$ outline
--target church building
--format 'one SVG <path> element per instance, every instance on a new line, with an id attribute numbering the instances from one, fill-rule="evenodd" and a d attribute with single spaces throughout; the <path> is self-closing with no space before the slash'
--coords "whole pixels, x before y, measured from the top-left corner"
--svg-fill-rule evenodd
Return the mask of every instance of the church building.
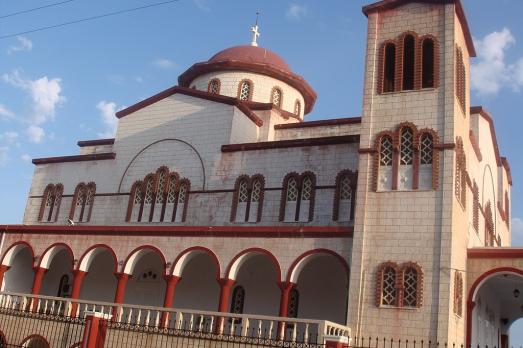
<path id="1" fill-rule="evenodd" d="M 30 320 L 49 321 L 52 315 L 79 319 L 94 311 L 109 321 L 105 335 L 105 347 L 119 347 L 115 322 L 163 329 L 174 336 L 181 329 L 212 334 L 218 341 L 222 335 L 261 338 L 271 341 L 313 343 L 322 347 L 329 340 L 356 347 L 360 338 L 508 347 L 510 325 L 523 315 L 523 249 L 511 248 L 510 213 L 512 179 L 509 163 L 498 148 L 493 117 L 484 107 L 470 105 L 470 60 L 477 56 L 461 0 L 385 0 L 362 7 L 368 24 L 361 117 L 307 121 L 318 96 L 311 85 L 275 52 L 258 46 L 258 26 L 254 25 L 252 44 L 229 47 L 190 67 L 178 77 L 178 84 L 116 113 L 119 122 L 115 138 L 78 141 L 79 155 L 32 159 L 35 167 L 22 225 L 0 225 L 0 341 L 24 347 L 65 347 L 63 334 L 37 324 L 28 333 L 14 330 L 12 311 L 29 312 Z M 67 346 L 85 346 L 68 336 Z"/>

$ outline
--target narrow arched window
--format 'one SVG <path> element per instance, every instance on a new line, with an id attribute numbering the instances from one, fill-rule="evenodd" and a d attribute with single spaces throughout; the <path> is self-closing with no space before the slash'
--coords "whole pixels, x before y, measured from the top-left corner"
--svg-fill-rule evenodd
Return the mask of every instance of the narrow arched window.
<path id="1" fill-rule="evenodd" d="M 336 179 L 336 191 L 335 196 L 333 220 L 341 222 L 352 221 L 354 217 L 355 197 L 357 174 L 350 171 L 344 171 L 339 173 Z"/>
<path id="2" fill-rule="evenodd" d="M 472 214 L 472 220 L 473 220 L 472 224 L 477 233 L 478 231 L 479 233 L 479 189 L 477 184 L 474 180 L 472 192 L 473 197 Z"/>
<path id="3" fill-rule="evenodd" d="M 402 129 L 400 135 L 400 147 L 399 168 L 398 179 L 399 177 L 398 189 L 403 190 L 411 190 L 413 187 L 413 169 L 414 147 L 413 149 L 414 134 L 412 128 L 406 127 Z"/>
<path id="4" fill-rule="evenodd" d="M 282 99 L 283 95 L 281 89 L 277 87 L 275 87 L 272 89 L 271 98 L 271 103 L 275 106 L 279 108 L 281 108 L 282 104 Z"/>
<path id="5" fill-rule="evenodd" d="M 397 306 L 397 297 L 396 280 L 397 274 L 395 269 L 391 267 L 385 267 L 382 271 L 381 277 L 380 282 L 381 280 L 381 306 Z"/>
<path id="6" fill-rule="evenodd" d="M 216 78 L 215 78 L 211 80 L 208 85 L 208 93 L 213 94 L 219 94 L 220 92 L 220 80 Z"/>
<path id="7" fill-rule="evenodd" d="M 263 203 L 263 197 L 264 181 L 262 176 L 256 176 L 252 178 L 251 188 L 250 201 L 248 220 L 250 222 L 259 222 L 261 218 L 261 215 Z"/>
<path id="8" fill-rule="evenodd" d="M 395 92 L 396 70 L 396 46 L 392 43 L 388 43 L 385 47 L 384 59 L 383 78 L 383 93 L 391 92 Z"/>
<path id="9" fill-rule="evenodd" d="M 62 198 L 63 190 L 63 185 L 59 184 L 55 185 L 49 184 L 44 191 L 43 197 L 40 210 L 39 215 L 38 221 L 43 222 L 56 222 L 58 218 L 59 210 Z"/>
<path id="10" fill-rule="evenodd" d="M 308 175 L 303 178 L 301 188 L 300 202 L 298 206 L 299 212 L 299 221 L 307 222 L 312 220 L 311 214 L 312 208 L 312 199 L 314 192 L 314 187 L 313 180 L 311 176 Z"/>
<path id="11" fill-rule="evenodd" d="M 424 39 L 422 45 L 422 88 L 431 88 L 435 87 L 435 47 L 433 39 Z"/>
<path id="12" fill-rule="evenodd" d="M 251 81 L 247 80 L 242 80 L 239 85 L 238 92 L 238 98 L 242 101 L 250 101 L 252 97 L 253 88 L 252 83 Z"/>
<path id="13" fill-rule="evenodd" d="M 462 317 L 463 313 L 463 278 L 461 272 L 457 271 L 455 272 L 454 287 L 454 313 L 460 317 Z"/>
<path id="14" fill-rule="evenodd" d="M 412 267 L 407 267 L 403 272 L 403 307 L 418 307 L 418 279 L 419 275 L 416 269 Z"/>
<path id="15" fill-rule="evenodd" d="M 377 186 L 377 190 L 392 190 L 392 175 L 393 153 L 393 144 L 391 136 L 383 136 L 380 141 L 379 146 L 379 172 Z"/>
<path id="16" fill-rule="evenodd" d="M 63 275 L 60 279 L 59 286 L 57 292 L 57 297 L 66 297 L 70 296 L 71 290 L 71 288 L 70 279 L 68 275 Z"/>
<path id="17" fill-rule="evenodd" d="M 289 295 L 288 305 L 287 312 L 287 317 L 292 318 L 297 318 L 298 316 L 299 304 L 299 291 L 295 288 L 294 288 L 290 290 Z"/>
<path id="18" fill-rule="evenodd" d="M 403 79 L 402 90 L 414 90 L 415 60 L 415 38 L 411 35 L 406 35 L 403 40 Z"/>
<path id="19" fill-rule="evenodd" d="M 419 162 L 420 166 L 419 171 L 419 188 L 424 189 L 431 189 L 433 186 L 433 172 L 434 140 L 432 134 L 428 133 L 423 133 L 419 139 Z"/>
<path id="20" fill-rule="evenodd" d="M 128 209 L 126 221 L 131 222 L 139 222 L 141 217 L 142 204 L 143 200 L 143 183 L 140 181 L 134 183 L 131 189 L 131 196 L 130 194 Z"/>
<path id="21" fill-rule="evenodd" d="M 235 222 L 245 222 L 247 219 L 247 210 L 249 199 L 249 185 L 247 179 L 241 179 L 238 185 L 237 194 L 236 213 Z"/>
<path id="22" fill-rule="evenodd" d="M 177 199 L 175 207 L 175 211 L 173 214 L 174 218 L 174 222 L 184 222 L 185 220 L 187 209 L 189 197 L 189 193 L 190 185 L 188 179 L 181 179 L 180 182 L 177 194 Z"/>
<path id="23" fill-rule="evenodd" d="M 301 112 L 301 104 L 299 100 L 296 100 L 294 106 L 294 113 L 296 116 L 300 116 Z"/>
<path id="24" fill-rule="evenodd" d="M 75 222 L 88 222 L 90 219 L 96 187 L 94 183 L 90 183 L 86 186 L 84 183 L 80 183 L 76 187 L 72 205 L 69 218 Z"/>
<path id="25" fill-rule="evenodd" d="M 230 313 L 238 314 L 242 314 L 243 313 L 245 298 L 245 289 L 241 286 L 236 286 L 233 291 L 232 296 L 231 302 Z"/>
<path id="26" fill-rule="evenodd" d="M 484 209 L 485 219 L 485 246 L 489 247 L 493 247 L 496 239 L 495 236 L 495 230 L 493 217 L 492 206 L 490 201 L 488 201 L 485 205 Z"/>
<path id="27" fill-rule="evenodd" d="M 150 221 L 150 216 L 152 219 L 152 211 L 154 199 L 155 178 L 152 174 L 145 179 L 145 189 L 144 198 L 142 204 L 141 219 L 138 221 L 146 221 L 144 222 Z"/>
<path id="28" fill-rule="evenodd" d="M 178 176 L 176 173 L 172 173 L 169 175 L 167 193 L 164 212 L 162 221 L 170 222 L 174 221 L 173 216 L 174 211 L 175 213 L 175 208 L 177 197 L 178 180 Z"/>
<path id="29" fill-rule="evenodd" d="M 456 93 L 455 91 L 456 96 L 464 114 L 466 114 L 466 69 L 463 54 L 461 48 L 456 47 L 455 78 L 455 85 Z"/>
<path id="30" fill-rule="evenodd" d="M 298 181 L 296 177 L 290 177 L 287 182 L 286 186 L 285 209 L 284 221 L 296 221 L 296 214 L 298 199 L 299 192 L 298 185 Z"/>
<path id="31" fill-rule="evenodd" d="M 167 167 L 163 167 L 158 170 L 156 176 L 156 186 L 154 192 L 154 206 L 152 207 L 151 216 L 149 220 L 153 222 L 162 222 L 162 216 L 164 213 L 164 203 L 166 196 L 166 187 L 169 173 Z"/>
<path id="32" fill-rule="evenodd" d="M 466 168 L 466 156 L 464 152 L 462 140 L 458 137 L 456 144 L 456 154 L 455 177 L 455 193 L 456 197 L 461 204 L 464 210 L 466 207 L 466 192 L 467 178 L 468 176 Z"/>

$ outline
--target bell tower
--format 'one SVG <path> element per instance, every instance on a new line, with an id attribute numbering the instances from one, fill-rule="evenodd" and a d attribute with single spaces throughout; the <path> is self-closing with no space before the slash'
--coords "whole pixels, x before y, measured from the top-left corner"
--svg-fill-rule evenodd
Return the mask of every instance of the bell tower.
<path id="1" fill-rule="evenodd" d="M 466 269 L 466 260 L 461 260 L 455 255 L 466 255 L 467 241 L 459 232 L 461 219 L 466 221 L 466 209 L 458 208 L 454 193 L 456 141 L 469 135 L 469 69 L 468 58 L 475 55 L 474 48 L 462 6 L 459 0 L 386 0 L 363 7 L 363 12 L 368 18 L 368 30 L 361 130 L 358 192 L 359 202 L 356 212 L 348 319 L 354 336 L 402 339 L 422 339 L 443 342 L 464 342 L 464 319 L 454 315 L 452 309 L 453 269 Z"/>

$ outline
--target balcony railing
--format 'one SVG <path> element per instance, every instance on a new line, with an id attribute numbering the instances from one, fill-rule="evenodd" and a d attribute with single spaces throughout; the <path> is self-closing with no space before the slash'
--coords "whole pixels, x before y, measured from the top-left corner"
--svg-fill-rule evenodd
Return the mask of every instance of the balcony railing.
<path id="1" fill-rule="evenodd" d="M 316 345 L 323 345 L 326 337 L 350 337 L 350 330 L 347 326 L 324 320 L 313 320 L 255 315 L 226 313 L 122 304 L 100 302 L 24 294 L 1 292 L 0 297 L 0 310 L 29 312 L 54 317 L 70 317 L 84 319 L 87 312 L 98 312 L 112 317 L 110 328 L 122 330 L 132 330 L 138 328 L 147 328 L 152 332 L 175 335 L 181 332 L 190 332 L 217 337 L 241 337 L 267 341 L 301 343 L 311 346 Z"/>

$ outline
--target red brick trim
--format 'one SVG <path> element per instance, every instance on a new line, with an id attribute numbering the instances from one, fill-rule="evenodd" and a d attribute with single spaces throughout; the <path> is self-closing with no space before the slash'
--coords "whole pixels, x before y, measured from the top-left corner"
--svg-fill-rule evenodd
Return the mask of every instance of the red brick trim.
<path id="1" fill-rule="evenodd" d="M 476 52 L 474 46 L 473 41 L 463 7 L 460 0 L 384 0 L 368 5 L 362 7 L 362 12 L 367 16 L 372 13 L 376 12 L 380 12 L 396 8 L 403 5 L 413 2 L 421 2 L 429 4 L 436 4 L 440 5 L 449 4 L 454 4 L 456 14 L 461 25 L 470 57 L 476 57 Z"/>
<path id="2" fill-rule="evenodd" d="M 505 157 L 501 157 L 502 166 L 503 166 L 506 172 L 508 182 L 511 187 L 513 183 L 512 180 L 511 169 L 507 158 Z"/>
<path id="3" fill-rule="evenodd" d="M 385 40 L 381 45 L 378 52 L 378 73 L 377 92 L 378 94 L 387 93 L 398 91 L 398 87 L 397 83 L 398 79 L 398 57 L 399 46 L 400 46 L 396 40 Z M 395 72 L 394 75 L 394 84 L 393 91 L 385 91 L 385 79 L 386 57 L 386 48 L 390 45 L 394 46 L 395 53 L 394 62 L 395 66 L 394 67 Z"/>
<path id="4" fill-rule="evenodd" d="M 167 262 L 164 253 L 158 248 L 152 245 L 149 245 L 145 244 L 147 245 L 142 245 L 136 248 L 129 253 L 126 257 L 121 268 L 122 274 L 124 274 L 125 269 L 127 265 L 127 264 L 132 256 L 142 250 L 148 249 L 149 250 L 158 255 L 162 261 L 162 265 L 163 269 L 162 272 L 162 276 L 166 276 L 167 266 L 166 268 Z M 139 259 L 136 261 L 139 262 Z M 128 275 L 132 275 L 132 273 Z"/>
<path id="5" fill-rule="evenodd" d="M 106 139 L 102 139 L 90 140 L 78 141 L 77 144 L 80 147 L 96 146 L 105 145 L 113 145 L 115 141 L 115 139 L 113 138 L 110 138 Z"/>
<path id="6" fill-rule="evenodd" d="M 388 262 L 381 263 L 378 267 L 376 274 L 376 286 L 375 303 L 378 308 L 382 307 L 383 277 L 386 269 L 391 268 L 395 271 L 396 277 L 396 305 L 400 306 L 399 305 L 398 286 L 398 282 L 397 280 L 400 276 L 401 270 L 398 264 L 389 260 Z"/>
<path id="7" fill-rule="evenodd" d="M 252 80 L 248 79 L 243 79 L 238 83 L 237 94 L 237 99 L 241 101 L 242 102 L 248 101 L 252 101 L 252 97 L 254 89 L 254 84 Z M 248 83 L 250 85 L 249 92 L 247 99 L 248 100 L 241 100 L 240 97 L 241 91 L 241 87 L 244 83 Z"/>
<path id="8" fill-rule="evenodd" d="M 339 215 L 340 192 L 341 186 L 341 181 L 344 177 L 348 176 L 351 182 L 352 195 L 351 204 L 351 209 L 350 220 L 353 221 L 354 219 L 354 214 L 356 197 L 357 185 L 358 171 L 354 172 L 350 170 L 343 170 L 337 174 L 335 182 L 335 190 L 333 206 L 333 221 L 338 221 Z"/>
<path id="9" fill-rule="evenodd" d="M 282 279 L 282 275 L 281 266 L 278 260 L 269 250 L 261 248 L 253 247 L 255 248 L 249 248 L 242 251 L 235 256 L 233 258 L 230 262 L 226 268 L 225 274 L 228 279 L 237 280 L 231 276 L 231 270 L 236 261 L 242 256 L 250 253 L 259 254 L 266 256 L 272 263 L 276 272 L 277 283 L 280 283 Z"/>
<path id="10" fill-rule="evenodd" d="M 116 113 L 117 118 L 121 118 L 168 97 L 175 94 L 181 94 L 193 97 L 211 101 L 224 104 L 236 106 L 241 111 L 258 126 L 263 126 L 263 120 L 256 115 L 249 107 L 250 103 L 239 101 L 237 98 L 220 95 L 211 94 L 207 92 L 189 88 L 181 87 L 172 87 L 142 101 Z"/>
<path id="11" fill-rule="evenodd" d="M 303 128 L 316 127 L 339 126 L 345 125 L 360 124 L 361 122 L 361 117 L 353 117 L 351 118 L 346 118 L 332 119 L 313 121 L 304 122 L 298 123 L 278 124 L 274 126 L 274 130 L 289 129 Z"/>
<path id="12" fill-rule="evenodd" d="M 20 233 L 29 234 L 58 235 L 56 236 L 69 235 L 92 235 L 103 236 L 107 235 L 130 236 L 142 236 L 157 237 L 168 236 L 191 237 L 233 237 L 252 238 L 256 237 L 267 238 L 352 238 L 354 228 L 350 226 L 255 226 L 182 226 L 134 225 L 110 226 L 82 225 L 68 226 L 62 225 L 58 226 L 42 225 L 0 225 L 0 231 L 7 234 L 16 234 Z"/>
<path id="13" fill-rule="evenodd" d="M 315 92 L 312 88 L 301 76 L 272 67 L 270 65 L 244 62 L 227 60 L 228 61 L 214 62 L 210 63 L 206 62 L 195 64 L 178 77 L 178 82 L 181 87 L 188 87 L 191 82 L 197 77 L 210 72 L 219 71 L 238 71 L 251 72 L 269 76 L 284 82 L 297 89 L 303 96 L 305 103 L 305 114 L 311 112 L 317 97 Z"/>
<path id="14" fill-rule="evenodd" d="M 300 262 L 304 259 L 312 255 L 325 254 L 323 255 L 331 256 L 337 259 L 346 272 L 347 280 L 348 282 L 350 279 L 350 267 L 346 259 L 336 252 L 329 249 L 321 248 L 310 250 L 305 252 L 296 258 L 288 269 L 287 273 L 286 282 L 292 282 L 292 276 L 294 271 Z"/>
<path id="15" fill-rule="evenodd" d="M 278 86 L 274 86 L 271 91 L 270 100 L 271 103 L 276 106 L 276 107 L 281 109 L 283 104 L 283 90 Z M 280 100 L 278 104 L 274 104 L 274 93 L 276 90 L 280 92 Z"/>
<path id="16" fill-rule="evenodd" d="M 221 150 L 223 152 L 252 151 L 261 150 L 266 150 L 286 148 L 306 147 L 315 146 L 328 145 L 351 144 L 359 143 L 359 135 L 348 135 L 346 136 L 338 136 L 314 138 L 296 139 L 264 142 L 246 143 L 222 145 Z"/>
<path id="17" fill-rule="evenodd" d="M 480 163 L 482 160 L 482 156 L 480 148 L 473 130 L 470 130 L 469 133 L 469 139 L 471 143 L 473 149 L 475 153 L 477 159 Z"/>
<path id="18" fill-rule="evenodd" d="M 208 84 L 207 92 L 211 94 L 220 94 L 221 88 L 221 82 L 219 78 L 214 78 L 210 80 Z M 217 83 L 218 87 L 218 92 L 216 93 L 212 93 L 211 89 L 211 85 L 214 83 Z"/>
<path id="19" fill-rule="evenodd" d="M 36 165 L 49 164 L 59 163 L 76 162 L 87 161 L 110 160 L 114 160 L 116 157 L 116 153 L 110 152 L 112 153 L 87 154 L 83 155 L 64 156 L 56 157 L 38 158 L 32 160 L 32 163 Z"/>
<path id="20" fill-rule="evenodd" d="M 508 247 L 506 248 L 471 248 L 467 250 L 467 257 L 473 259 L 504 259 L 523 258 L 523 248 Z"/>

